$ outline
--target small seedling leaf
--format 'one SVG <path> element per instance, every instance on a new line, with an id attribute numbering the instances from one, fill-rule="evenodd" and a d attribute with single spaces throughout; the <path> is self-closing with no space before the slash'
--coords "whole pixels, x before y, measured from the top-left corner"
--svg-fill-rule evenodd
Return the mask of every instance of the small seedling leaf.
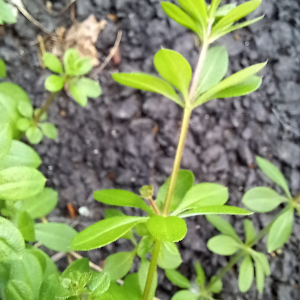
<path id="1" fill-rule="evenodd" d="M 231 11 L 235 8 L 236 8 L 237 4 L 235 3 L 229 3 L 231 4 L 227 4 L 222 6 L 218 8 L 215 14 L 215 17 L 221 17 L 225 16 Z"/>
<path id="2" fill-rule="evenodd" d="M 173 216 L 169 217 L 157 216 L 152 216 L 147 222 L 147 227 L 151 235 L 156 239 L 160 241 L 167 242 L 177 242 L 183 239 L 185 236 L 187 232 L 187 227 L 185 221 L 177 217 Z"/>
<path id="3" fill-rule="evenodd" d="M 257 290 L 260 292 L 258 293 L 263 293 L 264 286 L 265 282 L 265 275 L 263 269 L 263 268 L 258 259 L 254 259 L 255 265 L 256 284 Z"/>
<path id="4" fill-rule="evenodd" d="M 99 97 L 102 93 L 102 91 L 101 87 L 99 83 L 91 79 L 87 78 L 81 78 L 76 82 L 76 86 L 80 88 L 86 95 L 86 96 L 91 98 L 95 98 Z"/>
<path id="5" fill-rule="evenodd" d="M 256 159 L 256 161 L 260 169 L 263 171 L 265 175 L 282 188 L 285 192 L 288 198 L 292 198 L 289 190 L 287 182 L 283 175 L 277 167 L 273 164 L 267 160 L 261 157 L 257 156 Z"/>
<path id="6" fill-rule="evenodd" d="M 247 244 L 254 240 L 254 239 L 256 235 L 256 233 L 255 229 L 251 220 L 245 219 L 244 222 L 245 238 L 246 244 Z"/>
<path id="7" fill-rule="evenodd" d="M 145 289 L 148 273 L 149 273 L 150 263 L 148 260 L 144 259 L 141 262 L 140 268 L 138 272 L 138 279 L 141 290 L 142 291 L 146 290 Z M 157 285 L 158 281 L 157 272 L 155 272 L 155 273 L 151 289 L 151 293 L 153 296 L 151 299 L 153 298 L 156 290 Z M 139 299 L 134 299 L 137 300 Z"/>
<path id="8" fill-rule="evenodd" d="M 143 236 L 138 246 L 137 253 L 142 259 L 144 259 L 147 253 L 151 253 L 154 241 L 155 240 L 151 237 L 153 236 Z"/>
<path id="9" fill-rule="evenodd" d="M 199 298 L 199 294 L 195 294 L 191 292 L 188 290 L 184 290 L 177 292 L 172 298 L 171 300 L 198 300 Z"/>
<path id="10" fill-rule="evenodd" d="M 30 215 L 25 211 L 22 211 L 18 213 L 18 214 L 16 222 L 17 223 L 17 227 L 20 231 L 25 241 L 32 242 L 36 241 L 35 240 L 34 222 Z"/>
<path id="11" fill-rule="evenodd" d="M 136 207 L 141 209 L 149 213 L 149 214 L 153 214 L 152 210 L 140 197 L 133 193 L 128 191 L 115 189 L 110 189 L 112 190 L 102 190 L 94 192 L 94 197 L 97 201 L 110 205 L 119 206 L 132 207 Z"/>
<path id="12" fill-rule="evenodd" d="M 134 251 L 132 252 L 121 252 L 108 256 L 106 260 L 105 259 L 105 263 L 103 271 L 109 274 L 111 281 L 115 281 L 122 278 L 127 275 L 131 268 L 135 257 L 135 253 Z"/>
<path id="13" fill-rule="evenodd" d="M 205 273 L 204 270 L 199 262 L 197 262 L 194 264 L 195 270 L 197 275 L 196 282 L 200 287 L 205 287 L 206 279 Z"/>
<path id="14" fill-rule="evenodd" d="M 76 82 L 72 82 L 70 85 L 69 89 L 74 99 L 77 103 L 83 107 L 86 107 L 88 102 L 88 98 L 84 90 L 78 86 L 77 86 Z"/>
<path id="15" fill-rule="evenodd" d="M 22 253 L 25 249 L 25 246 L 23 238 L 21 233 L 20 232 L 11 222 L 6 219 L 2 217 L 0 217 L 0 262 L 5 263 L 15 260 L 19 259 L 20 258 Z"/>
<path id="16" fill-rule="evenodd" d="M 57 75 L 51 75 L 46 79 L 45 84 L 45 89 L 51 92 L 57 92 L 63 89 L 65 82 L 65 78 L 62 77 Z"/>
<path id="17" fill-rule="evenodd" d="M 187 101 L 188 99 L 188 95 L 189 87 L 192 76 L 192 70 L 190 65 L 186 59 L 182 55 L 175 51 L 166 49 L 162 49 L 157 52 L 154 58 L 154 63 L 155 67 L 160 75 L 167 81 L 177 88 L 182 94 Z"/>
<path id="18" fill-rule="evenodd" d="M 247 208 L 252 211 L 257 212 L 263 213 L 272 211 L 273 210 L 280 205 L 280 204 L 288 201 L 288 199 L 278 194 L 273 190 L 269 188 L 265 187 L 256 187 L 246 192 L 246 193 L 243 197 L 242 201 Z"/>
<path id="19" fill-rule="evenodd" d="M 12 130 L 10 125 L 8 124 L 10 123 L 5 123 L 0 125 L 0 162 L 9 152 L 11 148 L 12 142 Z"/>
<path id="20" fill-rule="evenodd" d="M 191 15 L 196 22 L 201 24 L 203 28 L 206 28 L 207 22 L 207 9 L 206 4 L 204 0 L 178 0 L 178 1 L 183 9 L 190 15 Z"/>
<path id="21" fill-rule="evenodd" d="M 254 251 L 252 256 L 254 260 L 257 260 L 261 266 L 263 271 L 266 276 L 270 276 L 271 272 L 269 262 L 267 256 L 263 253 L 255 251 Z"/>
<path id="22" fill-rule="evenodd" d="M 238 251 L 240 247 L 240 244 L 233 237 L 225 235 L 219 235 L 210 239 L 207 244 L 208 249 L 213 252 L 220 255 L 226 255 L 224 256 L 232 255 Z"/>
<path id="23" fill-rule="evenodd" d="M 20 280 L 10 280 L 7 285 L 5 289 L 5 299 L 8 300 L 35 300 L 35 298 L 31 289 L 26 283 Z"/>
<path id="24" fill-rule="evenodd" d="M 31 144 L 37 144 L 41 142 L 43 138 L 43 134 L 39 127 L 34 126 L 30 126 L 26 131 L 26 133 L 25 133 L 28 140 Z"/>
<path id="25" fill-rule="evenodd" d="M 214 281 L 215 282 L 211 285 L 210 290 L 213 293 L 217 293 L 215 294 L 221 293 L 222 289 L 223 289 L 223 285 L 222 280 L 218 279 L 216 281 L 216 276 L 212 276 L 211 280 L 210 281 L 210 282 Z"/>
<path id="26" fill-rule="evenodd" d="M 135 217 L 124 216 L 120 217 L 115 217 L 103 220 L 92 225 L 87 228 L 78 234 L 72 241 L 71 245 L 73 250 L 82 250 L 82 251 L 100 248 L 115 241 L 120 238 L 132 228 L 139 223 L 146 222 L 149 218 L 139 217 Z"/>
<path id="27" fill-rule="evenodd" d="M 44 176 L 38 171 L 32 168 L 24 167 L 13 167 L 0 171 L 0 198 L 5 200 L 14 201 L 25 199 L 33 196 L 39 193 L 43 190 L 46 180 Z"/>
<path id="28" fill-rule="evenodd" d="M 162 245 L 159 255 L 158 260 L 158 266 L 163 269 L 175 269 L 179 267 L 181 265 L 182 261 L 181 255 L 175 243 L 168 242 L 164 242 Z"/>
<path id="29" fill-rule="evenodd" d="M 39 125 L 43 133 L 47 138 L 52 139 L 56 139 L 58 135 L 58 131 L 56 127 L 53 124 L 49 123 L 43 123 L 39 124 Z"/>
<path id="30" fill-rule="evenodd" d="M 77 234 L 76 230 L 66 224 L 58 223 L 50 222 L 52 223 L 41 223 L 35 224 L 36 239 L 43 245 L 52 250 L 60 252 L 70 252 L 71 250 L 70 244 L 72 240 Z"/>
<path id="31" fill-rule="evenodd" d="M 92 294 L 92 298 L 97 297 L 103 294 L 109 289 L 111 281 L 109 274 L 104 272 L 100 273 L 98 272 L 92 271 L 92 277 L 88 283 L 88 289 L 93 292 Z"/>
<path id="32" fill-rule="evenodd" d="M 81 273 L 86 273 L 90 272 L 89 261 L 87 258 L 84 258 L 76 260 L 67 267 L 61 275 L 62 278 L 71 278 L 72 274 L 73 273 L 77 272 L 83 274 Z"/>
<path id="33" fill-rule="evenodd" d="M 62 74 L 63 72 L 63 68 L 62 64 L 58 58 L 54 55 L 48 52 L 45 52 L 43 56 L 43 60 L 45 67 L 49 69 L 53 72 L 58 74 Z"/>
<path id="34" fill-rule="evenodd" d="M 16 13 L 14 13 L 15 7 L 11 4 L 4 2 L 6 1 L 0 0 L 0 25 L 2 25 L 4 24 L 2 23 L 13 24 L 17 22 Z"/>
<path id="35" fill-rule="evenodd" d="M 6 67 L 5 63 L 1 58 L 0 61 L 0 78 L 5 78 L 7 75 Z"/>
<path id="36" fill-rule="evenodd" d="M 115 81 L 123 85 L 131 87 L 137 89 L 157 93 L 162 95 L 172 100 L 178 104 L 183 107 L 183 103 L 171 85 L 165 81 L 157 77 L 151 75 L 140 73 L 116 73 L 112 75 L 112 76 Z"/>
<path id="37" fill-rule="evenodd" d="M 250 288 L 253 282 L 254 274 L 254 268 L 252 260 L 250 255 L 247 255 L 243 260 L 239 270 L 239 281 L 238 279 L 239 285 L 239 290 L 243 293 L 247 292 Z"/>
<path id="38" fill-rule="evenodd" d="M 165 274 L 168 279 L 175 285 L 183 289 L 189 289 L 191 288 L 191 284 L 189 280 L 179 272 L 174 269 L 167 269 L 166 271 L 165 269 Z"/>
<path id="39" fill-rule="evenodd" d="M 31 124 L 31 120 L 24 118 L 22 118 L 18 120 L 17 123 L 17 127 L 21 132 L 25 132 L 30 126 Z"/>
<path id="40" fill-rule="evenodd" d="M 271 252 L 276 250 L 283 246 L 286 243 L 290 236 L 293 228 L 294 216 L 294 211 L 291 207 L 289 210 L 285 212 L 277 218 L 271 228 L 268 236 L 267 245 L 268 252 Z"/>

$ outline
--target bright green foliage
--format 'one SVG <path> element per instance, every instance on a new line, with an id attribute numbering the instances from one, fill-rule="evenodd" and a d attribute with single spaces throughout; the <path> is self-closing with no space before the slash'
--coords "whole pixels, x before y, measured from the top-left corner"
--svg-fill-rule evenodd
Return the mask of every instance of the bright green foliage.
<path id="1" fill-rule="evenodd" d="M 126 233 L 132 228 L 139 223 L 146 222 L 149 218 L 137 217 L 122 216 L 118 217 L 115 217 L 103 220 L 92 225 L 81 232 L 73 239 L 71 245 L 72 249 L 77 250 L 89 250 L 93 249 L 100 248 L 115 241 L 121 237 Z"/>
<path id="2" fill-rule="evenodd" d="M 184 290 L 177 292 L 172 298 L 171 300 L 197 300 L 199 299 L 199 295 L 197 294 L 195 294 L 187 290 Z"/>
<path id="3" fill-rule="evenodd" d="M 18 106 L 18 110 L 20 114 L 20 115 L 26 118 L 31 118 L 33 114 L 33 108 L 31 104 L 32 103 L 25 102 L 21 102 L 21 104 L 20 102 Z"/>
<path id="4" fill-rule="evenodd" d="M 10 125 L 8 124 L 10 123 L 4 123 L 6 124 L 2 124 L 0 128 L 0 160 L 1 160 L 6 156 L 9 151 L 11 147 L 12 141 L 12 130 Z"/>
<path id="5" fill-rule="evenodd" d="M 176 185 L 172 199 L 171 206 L 170 210 L 172 211 L 176 209 L 184 197 L 187 192 L 194 184 L 194 175 L 191 171 L 187 170 L 180 170 L 178 174 Z M 170 183 L 170 176 L 160 188 L 157 195 L 156 203 L 159 208 L 162 209 L 166 198 Z"/>
<path id="6" fill-rule="evenodd" d="M 144 259 L 141 262 L 140 268 L 138 272 L 138 281 L 142 292 L 145 290 L 147 275 L 149 271 L 150 263 L 148 260 Z M 154 296 L 156 289 L 158 280 L 157 276 L 157 272 L 155 272 L 155 274 L 152 286 L 152 292 L 153 296 Z M 139 300 L 141 298 L 139 298 L 135 300 Z"/>
<path id="7" fill-rule="evenodd" d="M 185 236 L 187 232 L 187 227 L 185 221 L 177 217 L 173 216 L 174 217 L 152 216 L 147 222 L 147 228 L 154 239 L 165 242 L 177 242 L 183 239 Z"/>
<path id="8" fill-rule="evenodd" d="M 33 196 L 37 194 L 43 190 L 46 180 L 42 174 L 38 171 L 34 169 L 26 167 L 13 167 L 0 171 L 0 199 L 6 200 L 15 201 L 28 198 Z"/>
<path id="9" fill-rule="evenodd" d="M 189 289 L 191 288 L 191 284 L 190 281 L 179 272 L 173 269 L 167 269 L 166 271 L 165 269 L 165 274 L 168 279 L 175 285 L 181 288 L 185 289 Z"/>
<path id="10" fill-rule="evenodd" d="M 92 68 L 92 59 L 85 57 L 80 57 L 76 49 L 68 49 L 64 55 L 64 67 L 57 57 L 50 53 L 45 53 L 43 57 L 45 66 L 55 73 L 60 75 L 50 75 L 45 82 L 45 88 L 51 92 L 59 92 L 64 88 L 69 90 L 76 102 L 80 105 L 84 107 L 88 104 L 88 97 L 92 98 L 96 98 L 100 96 L 102 92 L 102 90 L 98 82 L 92 80 L 87 78 L 83 78 L 79 77 L 88 74 Z M 54 135 L 57 136 L 53 129 L 43 129 L 45 136 L 50 135 L 52 139 Z"/>
<path id="11" fill-rule="evenodd" d="M 40 128 L 39 128 L 35 126 L 30 126 L 26 131 L 26 136 L 30 143 L 33 144 L 37 144 L 41 142 L 43 138 L 43 134 Z"/>
<path id="12" fill-rule="evenodd" d="M 15 9 L 12 5 L 7 3 L 3 0 L 0 0 L 0 25 L 2 25 L 5 23 L 9 24 L 13 24 L 17 22 L 16 16 Z"/>
<path id="13" fill-rule="evenodd" d="M 77 272 L 81 273 L 85 273 L 90 271 L 89 262 L 90 261 L 86 258 L 82 258 L 73 262 L 73 263 L 68 266 L 62 274 L 62 278 L 69 278 L 72 274 L 73 273 Z"/>
<path id="14" fill-rule="evenodd" d="M 3 60 L 1 58 L 0 60 L 0 78 L 5 78 L 7 74 L 6 70 L 6 66 Z"/>
<path id="15" fill-rule="evenodd" d="M 152 247 L 154 242 L 154 238 L 153 240 L 152 236 L 143 236 L 138 246 L 137 253 L 141 258 L 141 259 L 145 258 L 145 256 L 146 254 L 151 252 L 152 251 Z"/>
<path id="16" fill-rule="evenodd" d="M 33 168 L 38 168 L 41 164 L 41 160 L 38 154 L 29 146 L 19 141 L 15 140 L 13 140 L 10 148 L 9 151 L 5 157 L 1 160 L 0 161 L 0 170 L 2 170 L 7 169 L 12 167 L 23 166 Z"/>
<path id="17" fill-rule="evenodd" d="M 245 219 L 244 222 L 245 237 L 245 241 L 247 245 L 248 244 L 253 241 L 256 236 L 255 228 L 254 227 L 252 221 L 251 221 L 247 219 Z"/>
<path id="18" fill-rule="evenodd" d="M 169 242 L 164 242 L 162 245 L 159 255 L 158 260 L 158 266 L 163 269 L 167 270 L 168 269 L 175 269 L 181 265 L 182 261 L 181 255 L 175 243 Z"/>
<path id="19" fill-rule="evenodd" d="M 261 157 L 257 156 L 256 159 L 256 161 L 259 167 L 265 174 L 268 177 L 274 182 L 282 188 L 286 194 L 288 198 L 292 198 L 286 180 L 283 175 L 277 167 L 273 164 L 267 160 Z"/>
<path id="20" fill-rule="evenodd" d="M 147 199 L 152 199 L 153 197 L 153 191 L 154 193 L 153 186 L 151 185 L 146 185 L 148 186 L 143 186 L 140 190 L 140 194 L 142 198 Z"/>
<path id="21" fill-rule="evenodd" d="M 132 252 L 121 252 L 108 256 L 105 262 L 105 265 L 103 271 L 109 274 L 111 280 L 115 281 L 116 280 L 123 278 L 130 270 L 132 266 L 134 258 L 136 253 L 134 251 Z"/>
<path id="22" fill-rule="evenodd" d="M 20 231 L 25 241 L 33 242 L 35 241 L 34 222 L 32 218 L 30 216 L 26 211 L 22 211 L 18 213 L 18 214 L 16 222 L 17 227 Z"/>
<path id="23" fill-rule="evenodd" d="M 207 244 L 208 249 L 213 252 L 220 255 L 231 255 L 235 253 L 240 249 L 241 245 L 235 239 L 230 236 L 224 235 L 219 235 L 210 239 Z"/>
<path id="24" fill-rule="evenodd" d="M 215 293 L 221 293 L 222 289 L 223 289 L 223 285 L 222 281 L 215 278 L 217 276 L 212 276 L 211 280 L 209 281 L 212 282 L 213 282 L 209 290 L 210 292 Z"/>
<path id="25" fill-rule="evenodd" d="M 41 287 L 39 295 L 39 300 L 53 300 L 56 296 L 61 294 L 62 287 L 61 286 L 60 278 L 58 274 L 52 274 L 46 279 L 48 280 L 44 280 Z"/>
<path id="26" fill-rule="evenodd" d="M 56 139 L 58 135 L 58 133 L 57 129 L 53 124 L 49 123 L 42 123 L 41 122 L 40 127 L 44 135 L 50 139 Z"/>
<path id="27" fill-rule="evenodd" d="M 32 291 L 28 285 L 22 281 L 20 280 L 10 280 L 7 285 L 5 291 L 5 298 L 8 300 L 34 300 L 35 298 Z"/>
<path id="28" fill-rule="evenodd" d="M 162 49 L 157 52 L 154 58 L 154 63 L 155 67 L 160 75 L 167 81 L 177 88 L 182 94 L 184 98 L 187 102 L 188 96 L 188 92 L 190 83 L 192 76 L 192 70 L 190 65 L 187 60 L 183 58 L 183 56 L 175 51 L 166 49 Z"/>
<path id="29" fill-rule="evenodd" d="M 94 198 L 98 201 L 106 204 L 118 206 L 136 207 L 141 209 L 149 213 L 149 214 L 153 214 L 152 209 L 148 206 L 146 204 L 140 197 L 133 193 L 128 191 L 112 189 L 110 190 L 103 190 L 95 192 L 94 193 Z"/>
<path id="30" fill-rule="evenodd" d="M 20 258 L 22 253 L 25 248 L 24 239 L 23 241 L 22 235 L 19 231 L 11 222 L 6 219 L 2 217 L 0 217 L 0 262 L 7 262 L 15 260 Z"/>
<path id="31" fill-rule="evenodd" d="M 247 208 L 255 212 L 261 212 L 259 213 L 269 212 L 273 210 L 281 204 L 281 203 L 288 202 L 288 199 L 276 193 L 276 192 L 269 188 L 265 187 L 258 187 L 250 190 L 243 196 L 243 202 Z"/>
<path id="32" fill-rule="evenodd" d="M 277 218 L 271 228 L 268 236 L 267 247 L 269 253 L 278 249 L 286 243 L 290 236 L 293 228 L 294 216 L 294 211 L 291 207 L 289 209 Z"/>
<path id="33" fill-rule="evenodd" d="M 185 210 L 197 208 L 201 207 L 219 205 L 223 205 L 227 202 L 228 198 L 228 189 L 222 185 L 210 183 L 203 183 L 192 186 L 185 195 L 183 199 L 177 208 L 172 214 L 177 215 Z"/>
<path id="34" fill-rule="evenodd" d="M 235 3 L 229 3 L 231 4 L 224 5 L 219 7 L 216 12 L 215 15 L 215 17 L 222 17 L 226 15 L 235 8 L 236 8 L 237 4 Z"/>
<path id="35" fill-rule="evenodd" d="M 50 249 L 60 252 L 69 252 L 72 250 L 70 245 L 72 240 L 78 233 L 71 227 L 66 224 L 58 223 L 50 222 L 52 223 L 39 223 L 35 225 L 36 240 L 39 241 L 43 245 Z"/>
<path id="36" fill-rule="evenodd" d="M 240 238 L 239 237 L 230 223 L 226 221 L 223 217 L 215 215 L 207 215 L 206 218 L 215 228 L 223 234 L 230 236 L 236 240 L 236 241 L 240 242 Z"/>
<path id="37" fill-rule="evenodd" d="M 196 262 L 195 265 L 194 265 L 197 276 L 196 278 L 196 282 L 200 287 L 204 287 L 205 286 L 206 278 L 205 273 L 200 263 L 198 262 Z"/>
<path id="38" fill-rule="evenodd" d="M 244 293 L 245 292 L 247 292 L 250 288 L 252 284 L 254 276 L 254 268 L 252 260 L 250 255 L 248 255 L 243 259 L 239 272 L 239 290 Z"/>
<path id="39" fill-rule="evenodd" d="M 211 88 L 222 80 L 226 74 L 228 70 L 229 58 L 228 53 L 225 47 L 221 46 L 217 46 L 209 49 L 207 55 L 204 65 L 202 74 L 200 77 L 199 83 L 196 94 L 197 97 Z"/>
<path id="40" fill-rule="evenodd" d="M 56 206 L 58 201 L 58 193 L 52 189 L 48 188 L 45 188 L 42 192 L 34 196 L 23 201 L 19 205 L 19 209 L 23 211 L 26 211 L 31 217 L 33 219 L 41 218 L 45 216 L 51 212 Z"/>

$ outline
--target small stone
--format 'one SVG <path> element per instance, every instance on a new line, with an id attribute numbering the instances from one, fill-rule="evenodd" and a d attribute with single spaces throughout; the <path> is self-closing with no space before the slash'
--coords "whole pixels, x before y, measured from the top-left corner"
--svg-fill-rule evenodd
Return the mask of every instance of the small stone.
<path id="1" fill-rule="evenodd" d="M 279 87 L 281 93 L 282 99 L 285 102 L 295 102 L 300 100 L 300 85 L 292 81 L 287 81 L 289 82 L 280 82 Z"/>
<path id="2" fill-rule="evenodd" d="M 280 143 L 279 143 L 277 147 L 277 154 L 280 159 L 289 165 L 294 168 L 300 166 L 300 147 L 296 144 L 292 142 L 288 141 L 284 141 Z"/>
<path id="3" fill-rule="evenodd" d="M 139 108 L 137 100 L 133 99 L 129 99 L 125 101 L 120 105 L 115 107 L 113 114 L 116 118 L 123 120 L 127 120 L 131 119 L 134 115 L 136 115 L 139 110 Z"/>
<path id="4" fill-rule="evenodd" d="M 253 156 L 248 144 L 244 142 L 241 142 L 238 148 L 238 152 L 239 156 L 244 164 L 248 166 L 252 164 L 253 164 Z"/>

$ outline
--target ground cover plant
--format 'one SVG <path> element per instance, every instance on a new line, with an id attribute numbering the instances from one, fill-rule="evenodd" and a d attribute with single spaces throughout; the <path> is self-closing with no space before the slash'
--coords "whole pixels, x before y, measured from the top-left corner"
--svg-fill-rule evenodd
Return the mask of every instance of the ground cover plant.
<path id="1" fill-rule="evenodd" d="M 155 55 L 154 65 L 162 78 L 140 73 L 114 74 L 112 78 L 124 85 L 162 94 L 182 107 L 184 111 L 181 133 L 172 174 L 155 195 L 152 186 L 141 186 L 140 195 L 120 190 L 103 190 L 94 192 L 94 197 L 97 201 L 114 206 L 127 206 L 141 209 L 142 217 L 124 215 L 120 210 L 106 209 L 105 218 L 79 233 L 66 224 L 48 222 L 45 217 L 57 204 L 57 192 L 44 187 L 46 178 L 35 169 L 42 163 L 39 157 L 30 147 L 17 140 L 23 131 L 31 143 L 39 142 L 43 135 L 56 138 L 55 128 L 43 129 L 44 114 L 58 92 L 65 87 L 79 104 L 85 105 L 88 96 L 98 95 L 101 91 L 96 83 L 90 82 L 82 87 L 82 76 L 92 68 L 72 51 L 68 51 L 64 71 L 59 60 L 49 54 L 44 56 L 45 65 L 58 74 L 50 76 L 46 81 L 45 87 L 52 93 L 41 110 L 34 111 L 22 89 L 4 82 L 0 88 L 3 108 L 17 91 L 20 95 L 11 110 L 4 110 L 0 131 L 0 189 L 1 207 L 0 232 L 1 238 L 0 261 L 0 294 L 2 299 L 127 299 L 146 300 L 154 298 L 157 281 L 157 266 L 164 270 L 168 279 L 183 290 L 174 295 L 172 299 L 210 299 L 222 290 L 222 278 L 241 258 L 239 289 L 245 293 L 252 284 L 255 272 L 257 288 L 261 293 L 264 283 L 264 277 L 270 274 L 267 256 L 251 248 L 268 233 L 268 252 L 276 250 L 286 242 L 292 230 L 294 211 L 300 211 L 299 196 L 292 198 L 285 179 L 276 167 L 262 158 L 257 158 L 258 165 L 266 175 L 283 189 L 285 197 L 268 188 L 254 188 L 245 194 L 243 202 L 248 210 L 225 205 L 229 197 L 227 188 L 219 184 L 209 183 L 195 184 L 194 174 L 187 170 L 180 170 L 180 163 L 192 109 L 213 99 L 240 96 L 255 91 L 261 85 L 261 78 L 256 75 L 266 64 L 260 63 L 223 79 L 227 73 L 228 57 L 225 47 L 209 47 L 211 43 L 224 34 L 252 23 L 261 18 L 236 25 L 235 23 L 259 6 L 260 1 L 250 1 L 237 7 L 233 5 L 218 8 L 220 1 L 213 1 L 209 7 L 203 1 L 180 1 L 182 9 L 168 2 L 162 3 L 162 7 L 169 16 L 197 33 L 202 42 L 199 62 L 192 77 L 192 67 L 181 55 L 171 50 L 162 49 Z M 185 218 L 203 214 L 222 234 L 211 239 L 207 246 L 211 251 L 221 255 L 234 255 L 226 267 L 208 281 L 199 261 L 195 265 L 196 283 L 191 282 L 176 270 L 183 261 L 175 243 L 183 239 L 187 233 Z M 91 269 L 88 260 L 83 258 L 74 262 L 61 274 L 48 256 L 30 243 L 37 241 L 52 250 L 70 253 L 76 257 L 73 251 L 84 251 L 102 247 L 120 238 L 129 239 L 132 243 L 132 251 L 113 254 L 108 257 L 102 273 Z M 247 215 L 272 211 L 281 204 L 286 204 L 277 218 L 260 232 L 256 233 L 249 218 L 245 220 L 245 242 L 243 242 L 228 222 L 218 215 L 222 214 Z M 139 272 L 129 274 L 136 256 L 140 258 Z M 43 133 L 32 135 L 26 132 L 33 126 Z M 0 75 L 5 76 L 5 64 L 0 64 Z M 34 223 L 34 219 L 42 219 L 41 223 Z M 27 128 L 22 127 L 23 123 L 30 124 Z"/>

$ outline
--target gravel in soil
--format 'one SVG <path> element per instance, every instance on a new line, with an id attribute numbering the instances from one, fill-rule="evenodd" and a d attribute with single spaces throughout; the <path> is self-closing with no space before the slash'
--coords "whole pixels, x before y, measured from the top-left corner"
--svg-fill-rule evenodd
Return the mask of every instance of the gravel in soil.
<path id="1" fill-rule="evenodd" d="M 193 66 L 198 58 L 194 35 L 167 18 L 160 7 L 160 0 L 77 0 L 77 18 L 80 22 L 93 13 L 99 20 L 105 18 L 108 22 L 97 43 L 97 48 L 102 61 L 108 54 L 115 41 L 118 30 L 124 31 L 121 46 L 121 63 L 116 69 L 111 65 L 98 76 L 104 92 L 100 99 L 90 100 L 88 107 L 83 109 L 65 95 L 60 96 L 57 102 L 50 109 L 49 118 L 60 130 L 58 141 L 46 140 L 36 148 L 43 160 L 42 172 L 49 178 L 47 185 L 58 190 L 60 197 L 59 205 L 49 218 L 54 221 L 68 221 L 67 203 L 77 208 L 87 204 L 91 216 L 79 218 L 79 230 L 104 217 L 104 206 L 91 199 L 92 191 L 107 188 L 121 188 L 137 192 L 142 185 L 152 184 L 157 190 L 171 172 L 180 127 L 181 111 L 175 104 L 160 96 L 123 87 L 113 82 L 110 75 L 113 71 L 140 71 L 155 73 L 152 61 L 155 53 L 162 47 L 173 49 L 183 54 Z M 269 159 L 281 169 L 288 180 L 293 194 L 298 192 L 300 185 L 300 74 L 300 2 L 296 0 L 269 0 L 263 2 L 256 15 L 266 14 L 261 22 L 219 40 L 228 49 L 230 56 L 229 74 L 255 63 L 268 60 L 262 87 L 254 94 L 236 99 L 216 100 L 196 109 L 193 115 L 181 166 L 193 171 L 198 182 L 216 182 L 229 186 L 230 196 L 229 204 L 240 206 L 243 193 L 252 187 L 260 185 L 274 186 L 254 165 L 256 154 Z M 39 30 L 26 20 L 23 16 L 19 16 L 17 25 L 5 29 L 5 34 L 0 37 L 0 57 L 7 62 L 9 79 L 25 88 L 36 106 L 40 106 L 47 96 L 43 86 L 48 71 L 40 69 L 35 42 Z M 254 286 L 244 295 L 238 291 L 236 267 L 224 277 L 224 289 L 218 299 L 234 299 L 297 300 L 300 294 L 300 217 L 296 216 L 293 234 L 279 255 L 269 258 L 273 275 L 267 279 L 264 294 L 259 296 Z M 184 262 L 180 270 L 191 279 L 195 277 L 192 266 L 195 261 L 200 260 L 209 278 L 226 263 L 227 258 L 211 254 L 206 246 L 207 240 L 217 233 L 202 216 L 188 219 L 188 236 L 179 244 Z M 71 21 L 68 13 L 57 16 L 49 15 L 36 1 L 24 0 L 25 5 L 33 16 L 52 31 L 58 26 L 71 26 Z M 100 263 L 110 253 L 130 249 L 128 242 L 122 240 L 99 250 L 90 251 L 87 255 L 96 263 Z M 176 290 L 160 272 L 158 296 L 163 300 L 170 299 Z M 260 215 L 256 213 L 252 218 L 257 228 L 267 225 L 275 214 Z M 243 234 L 243 218 L 229 218 L 238 233 Z M 53 1 L 55 11 L 61 10 L 68 1 Z M 266 249 L 264 239 L 256 248 L 262 251 Z M 108 18 L 108 14 L 117 15 L 117 24 Z M 125 209 L 126 214 L 135 214 L 134 209 Z"/>

